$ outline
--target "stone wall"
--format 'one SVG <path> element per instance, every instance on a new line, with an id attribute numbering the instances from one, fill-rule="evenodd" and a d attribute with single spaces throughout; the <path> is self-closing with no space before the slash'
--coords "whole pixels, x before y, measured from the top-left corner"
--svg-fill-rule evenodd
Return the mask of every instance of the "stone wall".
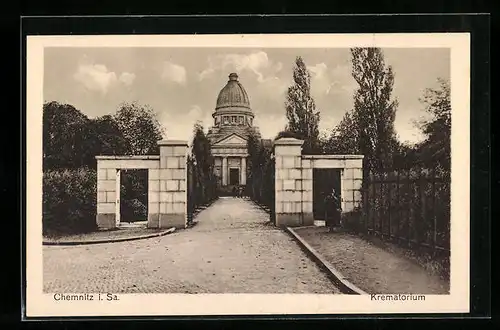
<path id="1" fill-rule="evenodd" d="M 158 221 L 160 228 L 168 227 L 185 228 L 187 221 L 187 189 L 186 185 L 187 175 L 187 168 L 186 163 L 187 159 L 188 145 L 187 141 L 174 141 L 164 140 L 159 142 L 160 148 L 160 166 L 158 176 L 159 194 L 158 198 L 159 202 L 159 206 L 158 213 L 152 213 L 152 222 Z"/>
<path id="2" fill-rule="evenodd" d="M 188 145 L 186 141 L 173 141 L 165 140 L 159 142 L 160 150 L 160 155 L 150 156 L 97 156 L 97 171 L 98 175 L 97 188 L 97 212 L 96 221 L 99 228 L 115 228 L 117 224 L 116 214 L 119 213 L 119 207 L 116 202 L 120 181 L 120 169 L 148 169 L 148 228 L 185 228 L 187 217 L 187 190 L 186 186 L 187 174 L 187 165 L 186 167 Z"/>
<path id="3" fill-rule="evenodd" d="M 313 207 L 313 168 L 334 168 L 341 169 L 341 185 L 342 207 L 343 213 L 350 212 L 361 203 L 362 163 L 363 155 L 301 155 L 303 141 L 292 138 L 283 138 L 275 141 L 274 153 L 276 166 L 275 181 L 276 196 L 275 200 L 276 226 L 306 226 L 314 224 Z"/>
<path id="4" fill-rule="evenodd" d="M 274 146 L 275 164 L 275 225 L 280 226 L 284 225 L 291 226 L 298 226 L 303 224 L 302 193 L 302 178 L 301 149 L 303 141 L 291 138 L 283 138 L 276 141 Z"/>
<path id="5" fill-rule="evenodd" d="M 108 229 L 116 227 L 116 213 L 119 212 L 116 201 L 119 193 L 120 175 L 119 169 L 148 169 L 148 186 L 150 190 L 155 185 L 151 177 L 152 171 L 158 171 L 159 165 L 159 156 L 97 156 L 97 210 L 96 221 L 99 228 L 104 228 Z M 151 201 L 151 196 L 148 196 L 148 200 Z"/>

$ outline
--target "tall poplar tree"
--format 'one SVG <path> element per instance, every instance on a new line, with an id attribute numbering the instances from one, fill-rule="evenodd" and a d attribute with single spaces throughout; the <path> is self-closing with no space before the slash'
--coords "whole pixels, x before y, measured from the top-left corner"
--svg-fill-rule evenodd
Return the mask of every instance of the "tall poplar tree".
<path id="1" fill-rule="evenodd" d="M 261 146 L 260 139 L 253 133 L 249 135 L 247 141 L 247 148 L 249 156 L 248 159 L 248 167 L 249 171 L 247 173 L 247 193 L 249 193 L 251 197 L 255 199 L 257 195 L 257 190 L 260 183 L 259 169 L 261 168 L 260 159 Z"/>
<path id="2" fill-rule="evenodd" d="M 381 48 L 351 48 L 352 75 L 359 86 L 354 95 L 354 104 L 353 119 L 359 135 L 359 150 L 365 157 L 365 170 L 381 171 L 391 166 L 392 160 L 392 154 L 397 142 L 394 126 L 396 112 L 398 101 L 391 98 L 394 81 L 394 74 L 391 66 L 386 66 Z"/>
<path id="3" fill-rule="evenodd" d="M 319 125 L 320 114 L 316 110 L 316 106 L 310 90 L 311 89 L 310 74 L 302 58 L 300 56 L 296 58 L 295 65 L 293 72 L 293 85 L 288 88 L 285 104 L 286 111 L 286 115 L 288 122 L 286 130 L 291 132 L 296 133 L 304 139 L 304 144 L 303 149 L 305 153 L 317 152 L 319 145 L 318 141 L 319 131 L 318 125 Z"/>
<path id="4" fill-rule="evenodd" d="M 197 122 L 194 126 L 193 131 L 193 137 L 191 149 L 191 158 L 194 162 L 195 182 L 195 193 L 198 194 L 198 201 L 203 203 L 212 198 L 215 190 L 215 179 L 213 171 L 213 166 L 214 164 L 210 146 L 210 142 L 204 133 L 204 129 L 201 123 Z"/>

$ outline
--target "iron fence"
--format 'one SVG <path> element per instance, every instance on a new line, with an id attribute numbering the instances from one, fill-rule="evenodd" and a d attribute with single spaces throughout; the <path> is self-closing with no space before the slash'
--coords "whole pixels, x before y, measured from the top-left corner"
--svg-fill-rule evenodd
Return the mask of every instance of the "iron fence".
<path id="1" fill-rule="evenodd" d="M 393 171 L 381 173 L 371 173 L 364 179 L 363 198 L 363 206 L 362 229 L 370 234 L 374 234 L 401 244 L 405 244 L 411 248 L 425 247 L 432 250 L 432 253 L 444 252 L 449 254 L 450 246 L 450 180 L 449 173 L 438 169 L 420 169 L 414 169 Z"/>

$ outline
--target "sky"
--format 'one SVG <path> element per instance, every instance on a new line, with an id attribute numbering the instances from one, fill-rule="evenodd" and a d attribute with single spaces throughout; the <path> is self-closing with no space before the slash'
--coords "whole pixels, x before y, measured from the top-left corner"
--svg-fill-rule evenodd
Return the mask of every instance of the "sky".
<path id="1" fill-rule="evenodd" d="M 136 102 L 149 105 L 154 109 L 166 132 L 165 138 L 179 140 L 191 140 L 193 124 L 199 119 L 207 129 L 213 124 L 212 115 L 218 94 L 227 82 L 229 73 L 236 72 L 250 99 L 251 107 L 255 114 L 254 125 L 259 127 L 263 138 L 273 138 L 286 124 L 284 101 L 287 88 L 291 85 L 294 62 L 297 56 L 302 56 L 311 74 L 311 91 L 321 116 L 320 131 L 329 132 L 353 106 L 353 95 L 357 86 L 351 75 L 350 53 L 348 48 L 301 49 L 271 48 L 252 49 L 248 48 L 119 48 L 115 47 L 89 48 L 68 47 L 64 48 L 44 48 L 44 101 L 56 101 L 72 105 L 91 118 L 115 113 L 122 102 Z M 417 142 L 424 138 L 413 122 L 425 115 L 424 107 L 419 100 L 426 88 L 437 87 L 437 78 L 450 79 L 450 52 L 448 48 L 383 48 L 386 65 L 392 66 L 395 76 L 393 96 L 399 103 L 395 123 L 395 129 L 401 141 Z"/>

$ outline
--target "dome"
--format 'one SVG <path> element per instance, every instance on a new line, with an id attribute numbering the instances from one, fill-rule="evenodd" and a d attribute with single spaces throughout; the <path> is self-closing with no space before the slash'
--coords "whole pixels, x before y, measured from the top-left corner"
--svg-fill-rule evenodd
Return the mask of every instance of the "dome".
<path id="1" fill-rule="evenodd" d="M 222 110 L 250 110 L 250 104 L 248 95 L 244 88 L 238 80 L 238 75 L 235 73 L 231 73 L 229 76 L 229 80 L 219 93 L 216 104 L 216 113 L 219 109 Z"/>
<path id="2" fill-rule="evenodd" d="M 235 73 L 230 73 L 228 82 L 221 90 L 218 96 L 215 111 L 211 114 L 214 119 L 213 125 L 209 130 L 207 136 L 212 143 L 230 135 L 236 133 L 243 137 L 248 136 L 252 131 L 255 134 L 260 134 L 257 129 L 253 125 L 254 114 L 250 107 L 248 94 L 238 80 L 238 75 Z"/>

